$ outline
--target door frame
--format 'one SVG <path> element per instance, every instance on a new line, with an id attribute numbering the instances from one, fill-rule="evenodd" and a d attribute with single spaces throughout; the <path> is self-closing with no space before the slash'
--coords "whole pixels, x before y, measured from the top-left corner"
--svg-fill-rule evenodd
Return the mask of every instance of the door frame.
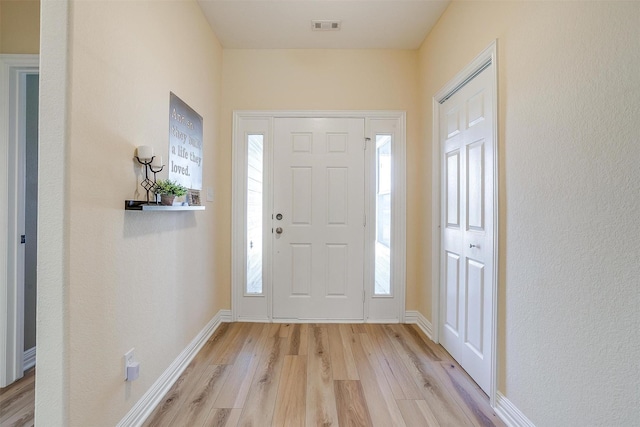
<path id="1" fill-rule="evenodd" d="M 493 119 L 494 168 L 493 173 L 494 202 L 492 207 L 493 211 L 493 248 L 492 261 L 494 274 L 491 286 L 493 306 L 491 315 L 492 323 L 490 390 L 489 397 L 491 406 L 495 408 L 497 391 L 497 379 L 498 293 L 499 220 L 498 137 L 498 79 L 497 40 L 493 40 L 481 53 L 459 72 L 432 97 L 433 120 L 432 149 L 432 167 L 433 171 L 432 190 L 432 254 L 432 338 L 434 342 L 439 343 L 439 337 L 442 320 L 441 316 L 443 311 L 441 299 L 443 282 L 441 278 L 442 262 L 441 251 L 443 234 L 441 227 L 442 220 L 441 201 L 442 170 L 441 165 L 440 119 L 439 108 L 442 103 L 474 77 L 490 62 L 493 75 L 491 81 L 493 86 L 488 89 L 492 97 Z"/>
<path id="2" fill-rule="evenodd" d="M 0 58 L 0 127 L 6 131 L 0 132 L 0 166 L 5 168 L 6 173 L 0 174 L 0 200 L 4 201 L 8 209 L 0 210 L 0 353 L 0 387 L 5 387 L 23 376 L 24 358 L 24 261 L 20 254 L 25 248 L 19 243 L 18 238 L 24 232 L 24 199 L 19 197 L 24 187 L 24 155 L 25 143 L 24 114 L 19 113 L 25 105 L 26 74 L 39 74 L 39 55 L 12 55 L 2 54 Z"/>
<path id="3" fill-rule="evenodd" d="M 264 135 L 264 194 L 271 194 L 272 179 L 273 123 L 276 118 L 363 118 L 365 123 L 365 137 L 373 139 L 376 133 L 393 134 L 394 140 L 392 155 L 393 168 L 392 209 L 392 287 L 395 291 L 389 296 L 373 296 L 373 253 L 366 250 L 375 240 L 375 228 L 370 220 L 367 224 L 365 232 L 365 255 L 364 278 L 365 284 L 372 284 L 364 287 L 364 321 L 372 323 L 405 322 L 406 266 L 406 111 L 288 111 L 273 110 L 261 111 L 233 111 L 232 160 L 232 265 L 231 278 L 232 320 L 273 322 L 272 302 L 271 239 L 263 239 L 263 295 L 246 295 L 244 289 L 246 278 L 246 167 L 247 153 L 245 141 L 247 133 Z M 375 201 L 371 195 L 371 177 L 376 177 L 371 158 L 375 159 L 375 146 L 363 140 L 363 148 L 366 143 L 365 184 L 366 188 L 365 205 L 367 218 L 375 218 Z M 272 212 L 272 201 L 266 196 L 263 205 L 264 212 Z M 263 227 L 271 228 L 271 220 L 264 220 Z M 296 320 L 287 318 L 287 323 Z"/>

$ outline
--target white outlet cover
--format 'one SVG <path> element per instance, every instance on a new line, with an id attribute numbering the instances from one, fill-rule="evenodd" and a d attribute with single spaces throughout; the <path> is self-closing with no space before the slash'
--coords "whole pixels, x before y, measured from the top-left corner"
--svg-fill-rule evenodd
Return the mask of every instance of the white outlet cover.
<path id="1" fill-rule="evenodd" d="M 134 362 L 134 348 L 131 348 L 124 356 L 124 376 L 125 382 L 128 378 L 127 373 L 127 367 L 133 364 Z"/>

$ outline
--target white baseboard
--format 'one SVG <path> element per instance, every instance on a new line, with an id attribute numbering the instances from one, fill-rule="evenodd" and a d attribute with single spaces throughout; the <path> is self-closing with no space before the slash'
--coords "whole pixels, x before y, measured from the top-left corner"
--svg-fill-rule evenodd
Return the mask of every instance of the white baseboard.
<path id="1" fill-rule="evenodd" d="M 496 405 L 494 409 L 497 415 L 510 427 L 536 427 L 512 402 L 511 402 L 503 395 L 499 392 L 496 393 Z"/>
<path id="2" fill-rule="evenodd" d="M 23 371 L 26 371 L 36 365 L 36 348 L 35 346 L 30 349 L 24 351 L 23 362 Z"/>
<path id="3" fill-rule="evenodd" d="M 271 323 L 271 321 L 268 316 L 237 316 L 235 320 L 235 322 L 240 322 L 259 323 Z"/>
<path id="4" fill-rule="evenodd" d="M 432 329 L 432 325 L 420 312 L 411 310 L 407 310 L 405 313 L 405 323 L 413 324 L 417 324 L 421 330 L 429 339 L 433 340 Z"/>
<path id="5" fill-rule="evenodd" d="M 133 407 L 129 412 L 117 425 L 119 427 L 134 427 L 141 426 L 148 417 L 162 400 L 166 394 L 207 341 L 212 335 L 221 323 L 231 322 L 231 314 L 230 310 L 220 310 L 204 328 L 178 356 L 152 386 Z"/>

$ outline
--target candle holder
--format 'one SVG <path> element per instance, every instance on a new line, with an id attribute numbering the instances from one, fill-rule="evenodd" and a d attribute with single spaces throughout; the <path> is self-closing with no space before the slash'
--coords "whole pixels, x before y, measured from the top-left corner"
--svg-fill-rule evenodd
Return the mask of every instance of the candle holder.
<path id="1" fill-rule="evenodd" d="M 141 182 L 141 186 L 146 190 L 146 199 L 147 203 L 151 203 L 150 197 L 150 193 L 154 193 L 154 202 L 158 205 L 157 199 L 154 192 L 156 185 L 156 174 L 163 170 L 164 166 L 165 165 L 161 165 L 157 170 L 152 164 L 155 155 L 148 159 L 142 159 L 137 156 L 134 156 L 140 164 L 144 166 L 145 172 L 145 179 Z M 149 178 L 149 172 L 153 173 L 153 178 Z"/>

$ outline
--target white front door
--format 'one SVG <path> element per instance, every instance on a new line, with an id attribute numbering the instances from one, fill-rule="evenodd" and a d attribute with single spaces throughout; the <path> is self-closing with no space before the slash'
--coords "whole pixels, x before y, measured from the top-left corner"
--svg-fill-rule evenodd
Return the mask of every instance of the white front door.
<path id="1" fill-rule="evenodd" d="M 493 217 L 494 197 L 494 125 L 491 86 L 492 72 L 488 67 L 440 105 L 440 129 L 442 185 L 441 192 L 442 209 L 441 297 L 442 298 L 440 342 L 471 376 L 485 392 L 490 393 L 492 349 L 492 326 L 493 298 L 492 294 L 494 243 Z"/>
<path id="2" fill-rule="evenodd" d="M 364 118 L 275 118 L 274 123 L 273 164 L 273 319 L 336 320 L 364 320 L 363 304 L 365 183 Z"/>

